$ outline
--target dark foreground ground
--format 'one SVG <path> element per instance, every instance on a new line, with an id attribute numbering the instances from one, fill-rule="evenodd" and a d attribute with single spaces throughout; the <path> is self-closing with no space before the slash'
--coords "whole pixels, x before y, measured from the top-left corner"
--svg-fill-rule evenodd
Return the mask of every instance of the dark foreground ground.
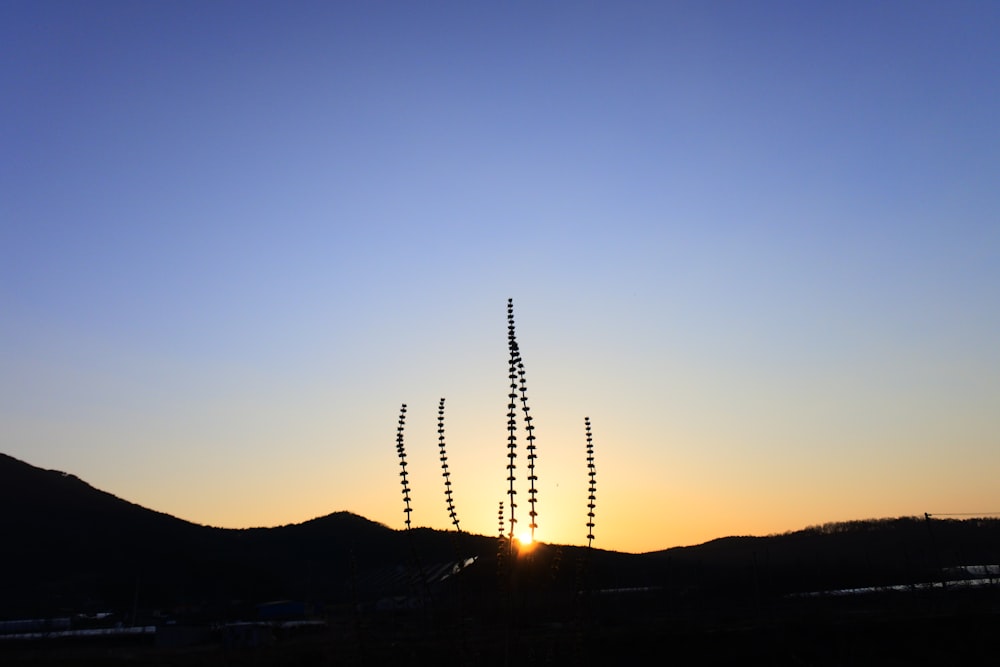
<path id="1" fill-rule="evenodd" d="M 23 665 L 110 666 L 307 665 L 564 665 L 648 664 L 652 661 L 703 665 L 1000 665 L 1000 594 L 993 588 L 974 591 L 877 594 L 864 597 L 774 600 L 756 605 L 730 606 L 721 601 L 668 608 L 654 596 L 635 599 L 595 600 L 576 606 L 574 617 L 555 621 L 546 609 L 500 610 L 492 616 L 460 620 L 446 610 L 403 612 L 333 620 L 308 632 L 278 632 L 260 647 L 227 645 L 218 632 L 202 645 L 180 648 L 157 647 L 151 637 L 140 640 L 66 640 L 0 644 L 0 664 L 12 667 Z"/>

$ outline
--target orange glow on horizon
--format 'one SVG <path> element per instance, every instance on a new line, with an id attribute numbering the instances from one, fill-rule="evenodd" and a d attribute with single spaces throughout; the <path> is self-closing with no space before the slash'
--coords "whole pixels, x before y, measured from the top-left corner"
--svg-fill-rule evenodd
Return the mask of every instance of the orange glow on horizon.
<path id="1" fill-rule="evenodd" d="M 519 553 L 524 553 L 532 550 L 535 544 L 535 540 L 532 536 L 530 532 L 524 532 L 516 537 L 515 541 L 517 545 L 517 549 Z"/>

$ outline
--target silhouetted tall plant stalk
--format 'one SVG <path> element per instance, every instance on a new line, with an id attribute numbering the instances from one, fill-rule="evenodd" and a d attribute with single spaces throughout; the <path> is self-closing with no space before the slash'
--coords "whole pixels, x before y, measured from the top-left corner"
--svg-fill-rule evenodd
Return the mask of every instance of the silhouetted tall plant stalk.
<path id="1" fill-rule="evenodd" d="M 440 458 L 445 489 L 445 495 L 448 512 L 456 531 L 461 532 L 459 522 L 453 501 L 449 469 L 447 461 L 445 438 L 444 413 L 445 398 L 439 399 L 438 414 L 438 438 L 440 454 Z"/>
<path id="2" fill-rule="evenodd" d="M 535 473 L 536 449 L 533 421 L 528 403 L 525 369 L 519 346 L 517 345 L 519 386 L 521 403 L 524 416 L 526 436 L 528 468 L 530 517 L 531 521 L 529 526 L 533 540 L 537 523 L 537 513 L 536 509 L 537 493 L 536 483 L 538 478 Z M 513 316 L 510 321 L 513 325 Z"/>
<path id="3" fill-rule="evenodd" d="M 594 453 L 591 426 L 589 417 L 585 417 L 586 449 L 589 484 L 588 485 L 587 524 L 587 547 L 579 556 L 577 572 L 578 577 L 577 586 L 578 591 L 582 594 L 578 599 L 581 604 L 580 611 L 583 612 L 582 604 L 584 601 L 583 597 L 590 592 L 588 583 L 590 559 L 594 537 L 596 498 L 596 466 L 594 460 Z"/>
<path id="4" fill-rule="evenodd" d="M 507 458 L 509 509 L 510 513 L 509 524 L 509 539 L 510 547 L 512 551 L 517 519 L 516 520 L 515 484 L 516 476 L 517 438 L 516 401 L 518 393 L 518 379 L 517 364 L 519 360 L 519 354 L 514 327 L 512 299 L 508 299 L 508 335 L 510 392 L 508 396 L 508 419 Z"/>
<path id="5" fill-rule="evenodd" d="M 405 524 L 408 532 L 411 527 L 411 506 L 410 489 L 408 484 L 406 454 L 404 443 L 404 433 L 406 414 L 406 403 L 401 406 L 400 414 L 398 421 L 396 441 L 397 454 L 399 458 L 401 471 L 400 473 L 403 498 L 404 502 Z"/>
<path id="6" fill-rule="evenodd" d="M 528 400 L 525 366 L 516 334 L 513 299 L 507 299 L 507 319 L 509 363 L 508 374 L 509 384 L 507 422 L 507 500 L 499 502 L 498 517 L 498 557 L 497 570 L 500 586 L 510 592 L 521 569 L 514 561 L 517 526 L 517 468 L 518 412 L 524 420 L 527 466 L 527 482 L 531 541 L 535 538 L 537 527 L 537 513 L 538 477 L 536 473 L 537 450 L 533 419 Z M 578 583 L 582 583 L 594 539 L 596 507 L 596 470 L 591 422 L 588 416 L 585 420 L 588 475 L 587 532 L 587 545 L 581 556 Z M 450 519 L 455 528 L 454 541 L 459 562 L 463 562 L 458 551 L 458 536 L 462 531 L 455 505 L 446 445 L 445 412 L 445 398 L 440 398 L 438 408 L 438 442 L 446 505 Z M 411 515 L 412 511 L 404 437 L 407 407 L 404 402 L 401 407 L 397 430 L 397 452 L 399 459 L 407 538 L 413 551 L 413 562 L 421 572 L 421 578 L 426 585 L 413 540 Z M 552 566 L 553 579 L 559 571 L 562 551 L 558 550 Z M 584 586 L 577 591 L 587 592 Z"/>
<path id="7" fill-rule="evenodd" d="M 587 547 L 580 556 L 577 569 L 577 631 L 576 638 L 577 654 L 581 659 L 586 655 L 588 642 L 584 629 L 589 622 L 590 608 L 590 562 L 594 537 L 596 498 L 596 470 L 591 425 L 589 417 L 585 417 L 586 450 L 589 482 L 588 486 L 587 523 Z"/>
<path id="8" fill-rule="evenodd" d="M 438 442 L 447 509 L 452 522 L 456 530 L 449 534 L 455 560 L 453 572 L 458 575 L 465 567 L 465 560 L 459 542 L 458 535 L 462 533 L 453 500 L 445 438 L 445 398 L 441 397 L 439 401 L 438 410 Z M 464 577 L 456 577 L 457 585 L 457 623 L 461 626 L 464 621 L 466 601 Z M 451 633 L 450 637 L 455 647 L 457 655 L 462 656 L 464 664 L 468 664 L 467 655 L 466 635 L 464 631 Z"/>
<path id="9" fill-rule="evenodd" d="M 528 403 L 525 371 L 519 345 L 517 341 L 512 299 L 508 299 L 507 311 L 508 329 L 508 342 L 510 357 L 509 371 L 510 387 L 508 410 L 508 472 L 509 492 L 512 504 L 511 513 L 510 537 L 513 544 L 516 523 L 514 497 L 516 446 L 516 415 L 518 398 L 524 417 L 528 468 L 529 496 L 529 527 L 532 541 L 537 527 L 537 513 L 536 509 L 537 495 L 535 465 L 537 457 L 533 421 Z"/>
<path id="10" fill-rule="evenodd" d="M 587 463 L 589 480 L 588 511 L 587 515 L 588 519 L 587 525 L 588 531 L 588 548 L 591 548 L 594 537 L 593 531 L 595 524 L 596 494 L 596 466 L 594 460 L 594 453 L 591 426 L 589 417 L 585 417 Z"/>
<path id="11" fill-rule="evenodd" d="M 396 443 L 397 453 L 399 458 L 401 471 L 400 473 L 403 497 L 406 529 L 405 533 L 411 550 L 411 555 L 421 583 L 421 592 L 428 584 L 412 537 L 410 488 L 408 484 L 408 479 L 406 455 L 404 443 L 404 433 L 407 407 L 405 403 L 401 406 L 397 429 Z"/>

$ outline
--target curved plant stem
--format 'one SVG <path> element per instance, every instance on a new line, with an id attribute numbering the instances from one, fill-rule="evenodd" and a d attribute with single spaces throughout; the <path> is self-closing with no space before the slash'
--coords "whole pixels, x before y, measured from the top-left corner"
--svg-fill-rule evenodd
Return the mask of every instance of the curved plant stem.
<path id="1" fill-rule="evenodd" d="M 412 509 L 410 503 L 410 489 L 408 482 L 406 455 L 403 436 L 406 416 L 406 403 L 401 405 L 397 429 L 397 452 L 400 462 L 400 473 L 403 497 L 406 529 L 405 534 L 410 547 L 412 558 L 417 571 L 417 580 L 420 586 L 420 593 L 425 600 L 429 597 L 427 579 L 416 549 L 412 535 L 411 516 Z"/>
<path id="2" fill-rule="evenodd" d="M 407 532 L 411 527 L 411 506 L 410 489 L 408 485 L 406 454 L 404 443 L 404 431 L 406 415 L 406 405 L 404 402 L 401 407 L 398 423 L 396 440 L 397 444 L 397 452 L 400 462 L 401 471 L 400 473 L 404 505 L 405 521 Z"/>
<path id="3" fill-rule="evenodd" d="M 445 398 L 439 399 L 438 416 L 438 438 L 442 471 L 444 481 L 446 502 L 449 515 L 456 531 L 461 532 L 459 522 L 453 500 L 445 441 L 444 412 Z"/>
<path id="4" fill-rule="evenodd" d="M 513 309 L 512 299 L 508 299 L 507 313 L 508 317 L 508 343 L 510 356 L 509 371 L 510 389 L 508 407 L 508 430 L 507 459 L 509 508 L 510 512 L 509 525 L 509 543 L 512 550 L 517 519 L 516 518 L 515 485 L 516 475 L 515 475 L 517 451 L 516 438 L 516 403 L 518 388 L 518 381 L 517 364 L 520 358 L 514 330 Z"/>
<path id="5" fill-rule="evenodd" d="M 590 548 L 594 539 L 593 531 L 595 524 L 596 494 L 596 466 L 594 460 L 594 453 L 590 419 L 586 416 L 585 420 L 586 438 L 587 458 L 589 482 L 588 506 L 588 520 L 587 524 L 588 532 L 587 536 L 588 542 L 588 548 Z"/>
<path id="6" fill-rule="evenodd" d="M 537 513 L 536 508 L 537 496 L 535 464 L 537 457 L 533 421 L 528 402 L 525 369 L 519 346 L 517 341 L 512 299 L 508 299 L 507 317 L 508 321 L 508 340 L 510 355 L 510 369 L 511 391 L 509 395 L 508 413 L 509 447 L 514 445 L 513 437 L 516 426 L 516 407 L 515 402 L 519 397 L 525 423 L 529 490 L 529 525 L 532 541 L 537 527 Z M 512 538 L 514 527 L 512 522 L 511 531 Z"/>

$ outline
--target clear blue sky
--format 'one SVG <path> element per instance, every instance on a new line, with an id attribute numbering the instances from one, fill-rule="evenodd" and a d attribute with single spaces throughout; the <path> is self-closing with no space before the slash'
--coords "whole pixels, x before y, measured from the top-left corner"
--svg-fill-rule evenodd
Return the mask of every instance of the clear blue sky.
<path id="1" fill-rule="evenodd" d="M 1000 18 L 996 2 L 58 2 L 1 0 L 0 25 L 0 450 L 36 465 L 66 470 L 129 500 L 200 523 L 238 527 L 296 522 L 346 509 L 398 528 L 403 521 L 395 457 L 396 412 L 406 402 L 416 525 L 449 526 L 437 464 L 436 399 L 448 397 L 448 433 L 455 497 L 464 528 L 492 535 L 505 487 L 506 298 L 513 297 L 539 443 L 539 538 L 555 542 L 585 542 L 586 482 L 582 417 L 593 420 L 598 469 L 597 547 L 638 551 L 698 542 L 722 535 L 777 532 L 833 520 L 939 512 L 1000 512 Z"/>

